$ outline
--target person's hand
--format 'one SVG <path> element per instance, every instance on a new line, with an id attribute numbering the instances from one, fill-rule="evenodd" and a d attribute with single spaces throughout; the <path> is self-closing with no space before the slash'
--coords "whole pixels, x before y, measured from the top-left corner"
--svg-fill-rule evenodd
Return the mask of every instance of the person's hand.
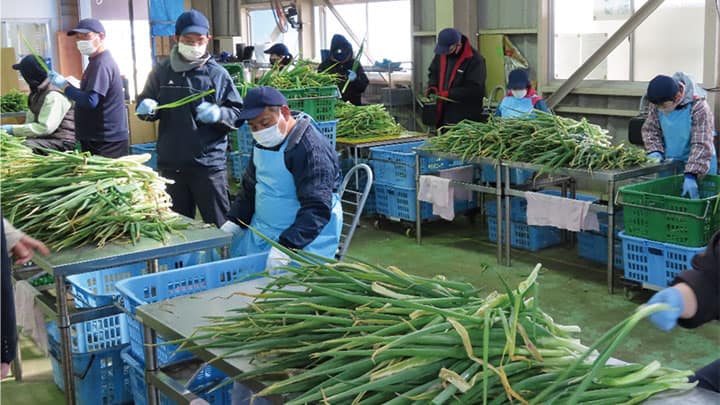
<path id="1" fill-rule="evenodd" d="M 290 265 L 289 264 L 291 261 L 290 257 L 275 247 L 272 247 L 269 253 L 266 264 L 266 269 L 269 273 L 275 271 L 278 267 Z"/>
<path id="2" fill-rule="evenodd" d="M 683 299 L 681 291 L 676 287 L 669 287 L 654 294 L 648 302 L 648 305 L 660 303 L 670 305 L 672 309 L 655 313 L 650 316 L 650 320 L 658 328 L 664 331 L 668 331 L 674 328 L 683 311 Z"/>
<path id="3" fill-rule="evenodd" d="M 11 248 L 12 255 L 16 259 L 15 264 L 21 265 L 26 263 L 31 260 L 36 250 L 47 257 L 50 253 L 49 249 L 41 242 L 29 236 L 25 235 Z"/>
<path id="4" fill-rule="evenodd" d="M 653 159 L 659 162 L 661 162 L 663 161 L 663 157 L 662 153 L 656 151 L 648 154 L 647 153 L 647 157 L 650 159 Z"/>
<path id="5" fill-rule="evenodd" d="M 220 230 L 225 231 L 223 232 L 229 233 L 235 236 L 241 235 L 244 231 L 241 227 L 232 221 L 226 221 L 220 228 Z"/>
<path id="6" fill-rule="evenodd" d="M 0 378 L 4 379 L 4 378 L 8 376 L 10 371 L 10 364 L 4 362 L 0 364 Z"/>
<path id="7" fill-rule="evenodd" d="M 352 82 L 356 80 L 357 78 L 357 73 L 352 70 L 348 70 L 347 73 L 347 77 L 350 82 Z"/>
<path id="8" fill-rule="evenodd" d="M 689 196 L 689 198 L 694 199 L 699 199 L 699 191 L 698 186 L 695 175 L 689 174 L 685 174 L 685 178 L 683 184 L 681 197 Z"/>
<path id="9" fill-rule="evenodd" d="M 136 108 L 136 113 L 139 115 L 151 115 L 151 116 L 155 114 L 155 109 L 159 103 L 157 101 L 152 99 L 147 98 L 142 100 L 140 104 Z"/>
<path id="10" fill-rule="evenodd" d="M 217 123 L 220 119 L 221 114 L 220 107 L 216 104 L 204 101 L 196 108 L 196 119 L 201 122 L 208 124 Z"/>
<path id="11" fill-rule="evenodd" d="M 0 128 L 1 129 L 7 132 L 7 133 L 12 135 L 13 133 L 13 126 L 11 125 L 2 125 Z"/>
<path id="12" fill-rule="evenodd" d="M 437 88 L 434 86 L 430 86 L 432 87 L 427 88 L 425 92 L 425 96 L 429 96 L 437 93 Z"/>
<path id="13" fill-rule="evenodd" d="M 67 83 L 67 79 L 58 73 L 54 71 L 49 72 L 49 77 L 52 84 L 57 87 L 62 89 Z"/>

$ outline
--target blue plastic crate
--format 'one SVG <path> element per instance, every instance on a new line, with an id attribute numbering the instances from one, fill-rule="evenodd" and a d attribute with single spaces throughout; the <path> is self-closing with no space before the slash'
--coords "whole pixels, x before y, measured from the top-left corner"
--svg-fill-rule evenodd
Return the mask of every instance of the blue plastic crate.
<path id="1" fill-rule="evenodd" d="M 577 247 L 579 256 L 588 260 L 604 264 L 607 264 L 607 259 L 608 239 L 606 235 L 599 234 L 591 232 L 579 232 L 577 235 Z M 614 268 L 623 269 L 623 258 L 622 241 L 616 238 L 614 244 Z"/>
<path id="2" fill-rule="evenodd" d="M 416 153 L 415 149 L 421 146 L 425 141 L 419 141 L 374 147 L 370 148 L 370 155 L 376 184 L 381 184 L 390 186 L 410 188 L 415 188 L 415 158 Z M 467 165 L 463 162 L 436 157 L 422 157 L 420 160 L 420 173 L 423 174 L 445 169 Z"/>
<path id="3" fill-rule="evenodd" d="M 251 153 L 253 149 L 254 145 L 254 140 L 248 123 L 245 122 L 235 131 L 230 134 L 234 139 L 232 143 L 234 148 L 236 152 L 245 153 Z"/>
<path id="4" fill-rule="evenodd" d="M 72 357 L 75 391 L 75 398 L 78 404 L 82 405 L 111 404 L 126 404 L 133 400 L 131 392 L 129 373 L 121 358 L 121 350 L 128 348 L 128 344 L 124 344 L 89 353 L 73 353 Z M 64 385 L 61 352 L 57 327 L 54 322 L 48 322 L 48 345 L 54 381 L 59 388 L 64 391 Z"/>
<path id="5" fill-rule="evenodd" d="M 391 219 L 410 221 L 416 221 L 416 190 L 414 189 L 390 186 L 374 183 L 373 187 L 375 192 L 375 208 L 378 214 L 382 215 Z M 421 202 L 420 207 L 422 220 L 427 220 L 440 218 L 432 214 L 432 203 Z M 475 207 L 475 201 L 459 200 L 455 202 L 455 213 L 459 214 Z"/>
<path id="6" fill-rule="evenodd" d="M 250 279 L 253 274 L 264 271 L 267 258 L 267 254 L 256 254 L 248 256 L 208 263 L 171 271 L 149 274 L 120 281 L 116 285 L 116 290 L 122 295 L 124 308 L 134 315 L 137 306 L 195 293 L 224 286 L 238 281 Z M 133 356 L 144 361 L 144 339 L 141 324 L 133 318 L 128 317 L 127 322 L 130 337 L 131 349 Z M 192 357 L 191 353 L 187 351 L 176 352 L 178 345 L 159 345 L 157 349 L 158 360 L 161 365 Z M 157 340 L 162 343 L 162 338 Z"/>
<path id="7" fill-rule="evenodd" d="M 533 179 L 535 172 L 531 170 L 520 169 L 516 168 L 510 168 L 510 184 L 524 184 Z M 483 183 L 495 183 L 497 178 L 496 173 L 496 167 L 491 164 L 481 164 L 481 179 Z M 504 178 L 504 167 L 501 171 L 502 178 Z"/>
<path id="8" fill-rule="evenodd" d="M 510 197 L 510 215 L 511 221 L 525 223 L 527 222 L 527 200 L 523 197 Z M 487 216 L 496 217 L 497 213 L 497 208 L 496 199 L 493 198 L 486 201 L 484 205 L 485 207 L 485 212 Z M 598 201 L 597 197 L 579 194 L 576 194 L 576 199 L 586 201 Z M 542 190 L 541 193 L 557 196 L 561 196 L 561 192 L 556 190 Z M 502 205 L 504 208 L 505 200 L 503 197 L 502 201 Z"/>
<path id="9" fill-rule="evenodd" d="M 608 216 L 607 212 L 599 212 L 597 213 L 599 225 L 599 233 L 607 237 L 608 229 Z M 624 230 L 624 215 L 622 209 L 614 212 L 615 232 L 616 239 L 620 231 Z"/>
<path id="10" fill-rule="evenodd" d="M 70 290 L 75 299 L 75 305 L 79 308 L 88 308 L 109 305 L 118 294 L 114 287 L 116 282 L 124 279 L 141 275 L 147 272 L 147 262 L 142 262 L 81 274 L 68 276 L 67 280 L 70 285 Z M 211 256 L 202 251 L 158 259 L 158 271 L 164 271 L 170 269 L 175 269 L 194 265 L 212 260 Z"/>
<path id="11" fill-rule="evenodd" d="M 240 181 L 245 170 L 249 164 L 252 155 L 250 153 L 236 152 L 231 152 L 228 154 L 228 158 L 230 165 L 230 169 L 231 177 L 236 180 Z"/>
<path id="12" fill-rule="evenodd" d="M 116 314 L 73 324 L 69 327 L 71 336 L 70 341 L 73 353 L 84 353 L 100 351 L 120 345 L 128 343 L 130 339 L 127 321 L 127 315 L 123 314 Z M 60 341 L 59 331 L 56 325 L 53 329 L 48 325 L 48 334 L 52 336 L 56 341 Z"/>
<path id="13" fill-rule="evenodd" d="M 316 126 L 319 131 L 329 140 L 331 144 L 333 149 L 335 148 L 336 140 L 336 132 L 338 120 L 331 120 L 327 121 L 322 121 L 316 122 Z"/>
<path id="14" fill-rule="evenodd" d="M 691 267 L 692 258 L 697 254 L 704 251 L 706 247 L 699 247 L 695 248 L 654 241 L 642 238 L 630 236 L 621 231 L 619 235 L 623 244 L 624 275 L 626 279 L 662 288 L 667 287 L 679 273 Z"/>
<path id="15" fill-rule="evenodd" d="M 130 146 L 131 154 L 142 154 L 147 153 L 151 155 L 151 159 L 144 164 L 148 166 L 157 171 L 157 160 L 156 143 L 152 142 L 154 143 L 136 144 Z"/>
<path id="16" fill-rule="evenodd" d="M 557 245 L 561 243 L 561 230 L 557 228 L 552 227 L 530 226 L 524 223 L 511 221 L 510 233 L 511 235 L 511 246 L 521 249 L 532 251 L 537 251 L 552 246 Z M 487 217 L 488 231 L 488 236 L 491 242 L 497 242 L 497 220 L 493 217 Z"/>

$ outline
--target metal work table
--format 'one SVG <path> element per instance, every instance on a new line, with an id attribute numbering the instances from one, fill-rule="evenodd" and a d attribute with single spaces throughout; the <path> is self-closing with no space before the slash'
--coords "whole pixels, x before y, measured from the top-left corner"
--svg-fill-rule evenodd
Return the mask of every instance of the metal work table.
<path id="1" fill-rule="evenodd" d="M 141 306 L 137 308 L 137 313 L 143 324 L 146 338 L 150 336 L 154 339 L 156 332 L 169 339 L 178 339 L 190 337 L 197 327 L 209 324 L 207 317 L 227 314 L 231 309 L 246 306 L 253 298 L 238 294 L 258 291 L 267 283 L 269 279 L 257 279 L 247 282 L 223 287 L 165 301 Z M 696 389 L 680 395 L 658 395 L 645 403 L 652 405 L 668 405 L 675 404 L 704 405 L 720 403 L 720 394 L 700 389 Z M 146 362 L 146 372 L 149 382 L 148 387 L 149 405 L 158 404 L 151 399 L 157 399 L 157 388 L 162 389 L 164 393 L 178 397 L 182 393 L 173 391 L 178 385 L 168 381 L 168 377 L 162 372 L 154 368 L 156 357 L 152 357 L 154 365 L 151 369 L 151 360 Z M 252 370 L 253 366 L 248 359 L 237 356 L 217 360 L 212 364 L 227 375 L 232 376 L 244 370 Z M 224 349 L 193 349 L 193 353 L 205 362 L 224 354 Z M 146 350 L 146 359 L 155 355 L 154 347 L 148 346 Z M 273 403 L 281 403 L 281 398 L 273 398 Z"/>
<path id="2" fill-rule="evenodd" d="M 75 391 L 73 374 L 70 324 L 116 314 L 122 310 L 113 305 L 70 312 L 66 300 L 68 289 L 66 277 L 133 263 L 147 261 L 149 272 L 156 272 L 159 258 L 226 246 L 230 244 L 231 236 L 213 226 L 187 219 L 190 225 L 188 229 L 182 230 L 169 236 L 169 240 L 165 243 L 148 238 L 142 238 L 136 244 L 113 242 L 101 248 L 86 246 L 54 253 L 47 257 L 37 255 L 32 259 L 39 267 L 53 275 L 55 279 L 55 303 L 47 299 L 40 299 L 41 307 L 46 314 L 57 317 L 57 323 L 61 337 L 60 341 L 66 404 L 75 404 Z"/>
<path id="3" fill-rule="evenodd" d="M 247 306 L 254 298 L 239 294 L 257 292 L 271 280 L 266 277 L 248 281 L 156 303 L 139 306 L 136 311 L 137 316 L 143 325 L 145 342 L 155 342 L 156 333 L 167 339 L 180 339 L 190 337 L 197 328 L 210 323 L 207 317 L 228 314 L 231 309 Z M 148 405 L 158 404 L 158 389 L 177 400 L 187 402 L 187 393 L 165 373 L 157 368 L 156 350 L 154 346 L 145 346 L 146 372 Z M 254 368 L 248 359 L 238 356 L 214 360 L 212 365 L 227 375 L 231 377 Z M 206 362 L 223 355 L 227 349 L 193 349 L 192 351 L 197 357 Z M 258 383 L 250 383 L 242 382 L 254 391 L 258 391 L 262 386 Z M 268 398 L 274 403 L 282 403 L 281 398 Z"/>
<path id="4" fill-rule="evenodd" d="M 423 141 L 427 139 L 426 135 L 412 132 L 409 132 L 395 138 L 377 141 L 364 141 L 360 139 L 356 142 L 350 142 L 336 141 L 336 146 L 343 147 L 348 151 L 348 155 L 353 161 L 353 165 L 357 165 L 359 163 L 360 155 L 360 150 L 378 146 L 383 146 L 395 144 L 419 141 Z"/>

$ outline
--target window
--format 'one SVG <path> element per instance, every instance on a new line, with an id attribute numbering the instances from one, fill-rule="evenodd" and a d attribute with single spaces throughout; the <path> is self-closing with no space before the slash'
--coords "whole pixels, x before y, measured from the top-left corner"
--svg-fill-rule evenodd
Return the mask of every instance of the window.
<path id="1" fill-rule="evenodd" d="M 289 27 L 287 33 L 281 33 L 277 28 L 272 10 L 268 9 L 256 10 L 249 11 L 250 23 L 250 41 L 255 47 L 255 59 L 259 62 L 269 62 L 268 55 L 264 54 L 263 51 L 276 43 L 281 42 L 285 44 L 292 55 L 297 57 L 298 53 L 299 43 L 297 30 Z"/>
<path id="2" fill-rule="evenodd" d="M 704 31 L 704 0 L 667 0 L 647 18 L 647 19 L 600 64 L 588 75 L 586 79 L 648 81 L 657 74 L 683 71 L 698 79 L 702 78 Z M 552 75 L 554 79 L 566 79 L 604 43 L 629 17 L 648 0 L 597 0 L 591 1 L 553 0 L 553 25 L 552 40 L 553 52 Z"/>

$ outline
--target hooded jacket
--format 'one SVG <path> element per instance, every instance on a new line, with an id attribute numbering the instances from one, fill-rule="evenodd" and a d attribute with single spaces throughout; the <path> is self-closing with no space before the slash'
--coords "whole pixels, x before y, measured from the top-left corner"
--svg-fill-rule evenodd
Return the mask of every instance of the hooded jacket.
<path id="1" fill-rule="evenodd" d="M 342 35 L 335 34 L 331 41 L 330 57 L 326 60 L 322 61 L 318 68 L 318 72 L 325 72 L 337 75 L 337 85 L 340 90 L 344 87 L 348 77 L 348 70 L 352 69 L 355 61 L 353 54 L 353 48 L 350 42 Z M 361 64 L 359 62 L 355 71 L 357 76 L 355 80 L 349 83 L 346 89 L 342 94 L 342 100 L 350 102 L 355 105 L 361 105 L 361 96 L 369 84 L 369 80 Z"/>
<path id="2" fill-rule="evenodd" d="M 436 55 L 430 65 L 429 70 L 429 89 L 433 89 L 439 94 L 448 91 L 448 98 L 455 102 L 448 102 L 438 99 L 436 118 L 436 127 L 460 122 L 465 119 L 480 121 L 483 108 L 483 98 L 485 93 L 486 67 L 484 58 L 471 46 L 467 37 L 462 35 L 462 47 L 460 53 L 455 55 Z"/>

